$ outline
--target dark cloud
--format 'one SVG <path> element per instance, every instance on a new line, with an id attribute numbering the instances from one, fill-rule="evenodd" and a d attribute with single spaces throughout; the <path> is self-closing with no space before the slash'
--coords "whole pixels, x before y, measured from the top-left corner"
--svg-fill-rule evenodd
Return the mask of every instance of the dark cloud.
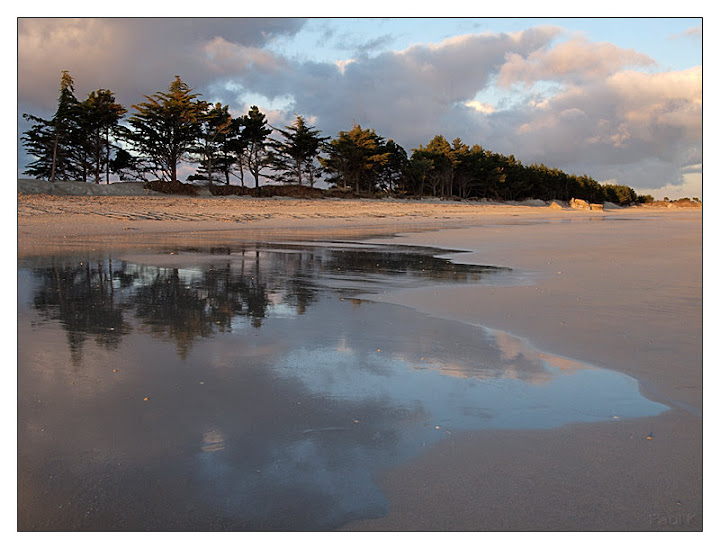
<path id="1" fill-rule="evenodd" d="M 299 31 L 304 22 L 298 19 L 224 18 L 176 19 L 130 18 L 78 19 L 22 19 L 18 20 L 18 96 L 22 107 L 48 110 L 54 108 L 57 94 L 49 94 L 47 90 L 58 90 L 61 70 L 68 70 L 75 80 L 79 96 L 101 87 L 113 90 L 119 101 L 127 105 L 141 100 L 144 95 L 167 89 L 175 75 L 180 75 L 191 87 L 201 89 L 218 76 L 216 65 L 207 61 L 207 46 L 219 40 L 235 45 L 240 53 L 256 51 L 277 35 L 291 35 Z"/>

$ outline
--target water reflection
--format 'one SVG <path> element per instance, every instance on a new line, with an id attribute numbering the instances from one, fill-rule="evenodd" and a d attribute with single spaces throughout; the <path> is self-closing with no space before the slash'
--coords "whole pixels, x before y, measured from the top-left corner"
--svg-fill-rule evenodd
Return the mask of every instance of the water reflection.
<path id="1" fill-rule="evenodd" d="M 469 428 L 546 428 L 568 423 L 657 414 L 665 408 L 640 396 L 634 379 L 561 357 L 544 354 L 512 335 L 417 314 L 406 308 L 354 299 L 356 295 L 396 287 L 446 283 L 491 283 L 513 274 L 506 270 L 454 264 L 423 251 L 385 247 L 252 245 L 236 248 L 177 250 L 99 259 L 40 259 L 19 269 L 19 524 L 21 529 L 98 530 L 313 530 L 334 528 L 349 520 L 384 515 L 385 498 L 373 481 L 374 475 L 415 455 L 428 445 Z"/>
<path id="2" fill-rule="evenodd" d="M 186 356 L 195 339 L 213 336 L 215 332 L 231 332 L 234 324 L 245 318 L 258 329 L 268 314 L 302 315 L 315 298 L 319 285 L 349 294 L 370 290 L 374 287 L 387 288 L 434 282 L 478 282 L 509 271 L 503 268 L 461 265 L 424 253 L 398 248 L 392 250 L 375 247 L 332 246 L 308 248 L 265 244 L 256 244 L 248 247 L 196 249 L 136 256 L 133 261 L 93 260 L 53 260 L 51 266 L 37 267 L 32 271 L 41 283 L 33 302 L 45 320 L 58 319 L 66 330 L 69 343 L 77 360 L 84 342 L 89 335 L 109 347 L 117 347 L 119 339 L 129 331 L 127 315 L 133 315 L 141 321 L 141 330 L 175 341 L 180 356 Z"/>

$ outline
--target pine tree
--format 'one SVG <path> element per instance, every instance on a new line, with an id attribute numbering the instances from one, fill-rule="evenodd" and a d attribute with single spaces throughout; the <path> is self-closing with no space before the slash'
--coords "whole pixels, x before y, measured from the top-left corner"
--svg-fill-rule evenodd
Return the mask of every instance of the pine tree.
<path id="1" fill-rule="evenodd" d="M 227 182 L 227 166 L 223 165 L 227 162 L 225 142 L 229 137 L 233 127 L 233 120 L 228 110 L 228 105 L 224 106 L 220 103 L 216 103 L 214 107 L 208 111 L 201 121 L 201 130 L 199 142 L 191 150 L 200 162 L 200 166 L 195 174 L 189 179 L 208 181 L 209 186 L 213 184 L 216 170 L 225 175 Z"/>
<path id="2" fill-rule="evenodd" d="M 111 136 L 115 135 L 121 118 L 128 111 L 116 102 L 113 94 L 110 90 L 100 89 L 90 93 L 88 97 L 80 106 L 83 113 L 83 125 L 87 138 L 87 148 L 92 160 L 93 173 L 96 184 L 100 182 L 101 172 L 104 167 L 106 183 L 109 183 L 111 148 Z"/>
<path id="3" fill-rule="evenodd" d="M 453 174 L 456 161 L 455 161 L 452 147 L 442 135 L 436 135 L 426 147 L 421 146 L 413 152 L 420 157 L 424 157 L 432 161 L 432 170 L 428 173 L 427 180 L 431 184 L 433 196 L 450 196 L 452 193 L 452 188 Z"/>
<path id="4" fill-rule="evenodd" d="M 32 127 L 26 131 L 21 139 L 25 145 L 27 152 L 36 159 L 29 163 L 24 173 L 41 179 L 47 179 L 53 182 L 57 179 L 71 179 L 83 171 L 73 159 L 74 140 L 80 135 L 78 130 L 79 122 L 79 103 L 74 94 L 74 82 L 68 71 L 62 71 L 60 90 L 57 109 L 52 119 L 48 120 L 29 114 L 22 114 L 25 119 L 34 123 Z"/>
<path id="5" fill-rule="evenodd" d="M 433 160 L 416 150 L 409 159 L 405 167 L 403 174 L 403 180 L 405 184 L 405 190 L 409 192 L 412 191 L 415 195 L 423 197 L 425 188 L 428 177 L 433 168 Z"/>
<path id="6" fill-rule="evenodd" d="M 398 144 L 394 140 L 390 139 L 385 144 L 381 146 L 381 151 L 387 153 L 387 162 L 381 165 L 378 174 L 378 179 L 380 187 L 390 192 L 393 192 L 393 187 L 398 185 L 407 169 L 408 158 L 405 149 Z"/>
<path id="7" fill-rule="evenodd" d="M 177 171 L 179 163 L 186 158 L 188 154 L 197 143 L 201 134 L 201 123 L 207 109 L 207 103 L 196 99 L 199 95 L 194 93 L 177 75 L 166 92 L 159 92 L 146 97 L 147 101 L 132 106 L 136 113 L 127 121 L 132 129 L 123 133 L 124 138 L 132 148 L 140 154 L 143 160 L 149 162 L 152 171 L 156 172 L 163 179 L 177 181 Z"/>
<path id="8" fill-rule="evenodd" d="M 243 169 L 244 159 L 244 154 L 247 147 L 247 142 L 242 133 L 242 128 L 241 117 L 237 118 L 232 118 L 230 127 L 221 144 L 220 151 L 220 168 L 225 177 L 225 184 L 230 185 L 230 175 L 235 175 L 234 169 L 237 165 L 240 181 L 243 188 L 244 186 L 244 173 Z"/>
<path id="9" fill-rule="evenodd" d="M 371 129 L 363 129 L 357 124 L 348 132 L 340 131 L 338 138 L 333 140 L 326 148 L 327 157 L 321 157 L 320 161 L 325 171 L 330 174 L 330 181 L 347 188 L 348 184 L 354 188 L 356 193 L 360 193 L 361 186 L 366 187 L 369 193 L 374 191 L 378 181 L 378 174 L 381 166 L 387 163 L 390 153 L 383 150 L 384 140 Z"/>
<path id="10" fill-rule="evenodd" d="M 242 134 L 242 138 L 244 142 L 243 155 L 246 161 L 249 171 L 253 175 L 255 183 L 255 188 L 259 189 L 259 179 L 262 169 L 269 164 L 269 158 L 266 153 L 266 149 L 268 144 L 267 138 L 272 133 L 272 129 L 267 125 L 267 121 L 265 115 L 259 111 L 258 106 L 252 106 L 249 110 L 247 115 L 241 117 L 240 121 L 243 127 Z"/>
<path id="11" fill-rule="evenodd" d="M 320 169 L 315 162 L 323 144 L 328 138 L 320 137 L 320 131 L 311 126 L 307 126 L 303 117 L 298 115 L 294 124 L 285 126 L 285 130 L 277 129 L 285 141 L 270 139 L 270 164 L 275 173 L 278 180 L 288 183 L 294 183 L 302 186 L 305 177 L 308 182 L 309 186 L 313 186 L 320 173 Z"/>
<path id="12" fill-rule="evenodd" d="M 32 115 L 25 113 L 22 118 L 34 123 L 30 128 L 24 132 L 21 138 L 27 154 L 34 158 L 27 166 L 23 173 L 30 176 L 40 179 L 54 180 L 54 159 L 56 143 L 54 129 L 51 121 Z"/>

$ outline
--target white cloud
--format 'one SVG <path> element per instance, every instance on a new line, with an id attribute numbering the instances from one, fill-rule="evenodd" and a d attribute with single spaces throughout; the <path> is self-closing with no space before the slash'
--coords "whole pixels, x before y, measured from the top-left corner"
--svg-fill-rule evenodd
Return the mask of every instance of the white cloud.
<path id="1" fill-rule="evenodd" d="M 475 100 L 464 102 L 465 106 L 466 106 L 471 108 L 481 113 L 486 114 L 490 114 L 496 111 L 495 107 L 493 105 Z"/>
<path id="2" fill-rule="evenodd" d="M 346 60 L 341 60 L 335 61 L 335 64 L 338 68 L 341 74 L 344 74 L 346 69 L 349 64 L 356 62 L 356 59 L 348 59 Z"/>
<path id="3" fill-rule="evenodd" d="M 631 125 L 637 133 L 648 139 L 655 139 L 657 127 L 674 128 L 680 130 L 688 139 L 697 140 L 701 138 L 702 86 L 702 67 L 695 67 L 687 70 L 654 74 L 626 71 L 615 74 L 608 79 L 607 86 L 617 100 L 619 115 Z"/>
<path id="4" fill-rule="evenodd" d="M 670 35 L 669 39 L 677 39 L 688 38 L 696 40 L 702 40 L 702 26 L 697 26 L 693 27 L 687 29 L 681 33 Z"/>
<path id="5" fill-rule="evenodd" d="M 649 56 L 631 50 L 623 49 L 609 43 L 592 43 L 581 37 L 576 37 L 551 47 L 547 46 L 531 52 L 525 56 L 518 53 L 509 53 L 506 62 L 500 70 L 498 80 L 499 86 L 508 87 L 519 82 L 529 87 L 537 81 L 550 80 L 581 82 L 605 78 L 624 67 L 633 66 L 651 66 L 655 63 Z"/>

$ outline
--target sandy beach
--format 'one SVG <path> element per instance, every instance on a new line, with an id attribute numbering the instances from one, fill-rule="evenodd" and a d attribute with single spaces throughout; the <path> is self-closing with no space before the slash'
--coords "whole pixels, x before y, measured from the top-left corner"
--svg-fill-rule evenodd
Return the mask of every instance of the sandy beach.
<path id="1" fill-rule="evenodd" d="M 702 472 L 702 209 L 629 208 L 594 211 L 550 208 L 537 203 L 508 205 L 434 201 L 257 199 L 241 197 L 101 196 L 59 196 L 18 194 L 18 257 L 77 250 L 151 248 L 158 245 L 228 242 L 256 239 L 338 239 L 362 236 L 378 242 L 431 246 L 468 252 L 455 260 L 508 267 L 529 273 L 523 285 L 428 288 L 396 291 L 382 296 L 382 301 L 409 307 L 430 315 L 484 326 L 518 335 L 539 349 L 627 374 L 638 380 L 644 395 L 671 408 L 668 412 L 647 418 L 567 426 L 551 430 L 460 432 L 399 467 L 382 474 L 378 481 L 389 501 L 389 514 L 385 518 L 348 523 L 343 530 L 576 531 L 698 531 L 703 529 Z"/>
<path id="2" fill-rule="evenodd" d="M 206 240 L 278 235 L 301 237 L 323 234 L 338 236 L 345 234 L 391 234 L 405 230 L 423 230 L 451 226 L 463 226 L 483 218 L 537 215 L 550 215 L 554 210 L 526 205 L 514 205 L 460 203 L 432 200 L 344 200 L 334 199 L 312 200 L 280 198 L 218 197 L 171 197 L 166 195 L 94 196 L 64 196 L 40 194 L 21 194 L 18 198 L 18 241 L 20 254 L 46 251 L 50 248 L 61 249 L 99 245 L 121 246 L 155 242 L 181 236 L 184 242 L 193 239 Z M 568 209 L 566 215 L 579 213 Z"/>

